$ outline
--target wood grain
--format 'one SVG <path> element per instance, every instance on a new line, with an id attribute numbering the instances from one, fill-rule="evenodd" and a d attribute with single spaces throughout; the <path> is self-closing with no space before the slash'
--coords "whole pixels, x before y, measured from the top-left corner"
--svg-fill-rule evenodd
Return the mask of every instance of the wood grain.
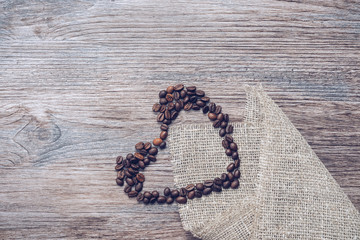
<path id="1" fill-rule="evenodd" d="M 99 1 L 6 1 L 0 3 L 0 239 L 48 239 L 57 238 L 76 239 L 80 238 L 129 239 L 194 239 L 182 229 L 176 206 L 142 206 L 127 198 L 115 183 L 114 162 L 116 156 L 132 152 L 137 141 L 149 141 L 160 133 L 151 109 L 159 90 L 178 82 L 200 86 L 216 102 L 223 105 L 234 121 L 241 119 L 244 100 L 241 85 L 262 82 L 266 90 L 304 136 L 356 207 L 360 209 L 360 43 L 360 5 L 358 1 L 229 1 Z M 148 168 L 145 188 L 158 189 L 173 181 L 172 170 L 167 149 L 160 154 L 157 163 Z M 205 121 L 200 113 L 181 114 L 174 124 Z"/>

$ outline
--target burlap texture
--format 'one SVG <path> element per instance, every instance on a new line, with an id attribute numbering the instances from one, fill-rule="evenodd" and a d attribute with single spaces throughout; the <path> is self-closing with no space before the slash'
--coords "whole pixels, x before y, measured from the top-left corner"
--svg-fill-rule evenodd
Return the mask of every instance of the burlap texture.
<path id="1" fill-rule="evenodd" d="M 184 205 L 178 205 L 183 227 L 197 237 L 205 239 L 360 239 L 360 217 L 358 212 L 300 133 L 293 125 L 284 113 L 264 91 L 260 83 L 256 86 L 243 85 L 243 89 L 247 96 L 244 113 L 244 121 L 233 123 L 234 129 L 233 137 L 239 148 L 239 155 L 241 159 L 241 176 L 239 189 L 230 189 L 197 199 L 190 200 Z M 168 139 L 170 152 L 174 170 L 175 187 L 184 187 L 189 183 L 201 182 L 221 175 L 232 160 L 225 155 L 217 129 L 213 128 L 211 123 L 207 122 L 202 124 L 185 124 L 174 126 L 170 130 Z"/>

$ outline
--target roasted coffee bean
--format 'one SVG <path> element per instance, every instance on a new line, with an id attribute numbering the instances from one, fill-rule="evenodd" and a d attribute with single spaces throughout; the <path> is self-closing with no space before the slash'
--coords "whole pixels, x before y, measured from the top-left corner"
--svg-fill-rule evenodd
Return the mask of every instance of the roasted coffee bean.
<path id="1" fill-rule="evenodd" d="M 133 157 L 133 154 L 129 153 L 128 155 L 127 153 L 126 159 L 129 160 Z"/>
<path id="2" fill-rule="evenodd" d="M 168 134 L 168 132 L 166 131 L 162 131 L 160 134 L 160 138 L 163 140 L 165 140 L 167 138 Z"/>
<path id="3" fill-rule="evenodd" d="M 155 112 L 159 112 L 160 110 L 161 105 L 159 103 L 155 103 L 152 108 L 152 111 Z"/>
<path id="4" fill-rule="evenodd" d="M 204 184 L 203 183 L 200 183 L 196 184 L 196 189 L 200 191 L 202 191 L 204 188 Z"/>
<path id="5" fill-rule="evenodd" d="M 174 199 L 175 198 L 179 196 L 179 191 L 178 190 L 175 190 L 171 191 L 171 195 Z"/>
<path id="6" fill-rule="evenodd" d="M 179 113 L 177 111 L 173 111 L 171 114 L 171 120 L 175 120 L 177 117 Z"/>
<path id="7" fill-rule="evenodd" d="M 167 104 L 169 102 L 165 99 L 167 98 L 160 98 L 159 103 L 163 105 Z"/>
<path id="8" fill-rule="evenodd" d="M 117 185 L 122 186 L 124 185 L 124 181 L 121 179 L 117 178 L 116 181 Z"/>
<path id="9" fill-rule="evenodd" d="M 164 113 L 159 113 L 157 116 L 157 121 L 160 122 L 164 121 L 165 118 Z"/>
<path id="10" fill-rule="evenodd" d="M 224 121 L 229 122 L 229 115 L 228 114 L 224 114 Z"/>
<path id="11" fill-rule="evenodd" d="M 186 96 L 183 101 L 183 104 L 187 105 L 185 104 L 188 103 L 190 101 L 190 97 L 188 96 Z"/>
<path id="12" fill-rule="evenodd" d="M 136 191 L 130 191 L 128 194 L 129 197 L 132 198 L 137 196 L 138 194 L 138 192 Z"/>
<path id="13" fill-rule="evenodd" d="M 150 164 L 150 160 L 147 158 L 145 158 L 144 161 L 144 163 L 146 166 Z"/>
<path id="14" fill-rule="evenodd" d="M 188 192 L 187 196 L 190 200 L 191 199 L 195 198 L 195 191 L 194 190 L 189 192 Z"/>
<path id="15" fill-rule="evenodd" d="M 226 139 L 229 143 L 229 145 L 232 141 L 233 143 L 233 137 L 232 136 L 227 134 L 225 137 L 225 141 Z"/>
<path id="16" fill-rule="evenodd" d="M 130 173 L 128 169 L 127 168 L 124 172 L 125 176 L 127 177 L 131 177 L 134 175 Z"/>
<path id="17" fill-rule="evenodd" d="M 129 193 L 130 192 L 132 187 L 128 185 L 124 187 L 124 191 L 125 193 Z"/>
<path id="18" fill-rule="evenodd" d="M 234 163 L 230 163 L 227 168 L 227 171 L 230 172 L 234 171 L 235 167 Z"/>
<path id="19" fill-rule="evenodd" d="M 143 200 L 144 204 L 148 204 L 150 202 L 149 198 L 145 198 L 145 196 Z"/>
<path id="20" fill-rule="evenodd" d="M 216 109 L 216 104 L 214 102 L 210 102 L 209 105 L 209 111 L 212 113 L 214 113 Z"/>
<path id="21" fill-rule="evenodd" d="M 205 92 L 201 90 L 196 90 L 196 95 L 200 97 L 203 97 L 205 94 Z"/>
<path id="22" fill-rule="evenodd" d="M 226 173 L 222 173 L 220 178 L 222 181 L 223 182 L 228 180 L 228 177 Z"/>
<path id="23" fill-rule="evenodd" d="M 180 91 L 184 89 L 184 85 L 182 84 L 178 84 L 174 86 L 174 90 L 176 91 Z"/>
<path id="24" fill-rule="evenodd" d="M 171 114 L 169 110 L 165 110 L 164 115 L 165 118 L 167 119 L 171 119 Z"/>
<path id="25" fill-rule="evenodd" d="M 239 184 L 239 183 L 238 179 L 236 179 L 232 182 L 231 183 L 231 188 L 234 189 L 238 188 Z"/>
<path id="26" fill-rule="evenodd" d="M 231 183 L 230 181 L 225 181 L 225 183 L 224 181 L 222 185 L 224 189 L 228 189 L 230 187 Z"/>
<path id="27" fill-rule="evenodd" d="M 173 93 L 173 97 L 175 100 L 179 100 L 180 98 L 180 93 L 179 92 L 175 92 Z"/>
<path id="28" fill-rule="evenodd" d="M 240 164 L 240 160 L 238 159 L 234 161 L 235 168 L 239 168 Z"/>
<path id="29" fill-rule="evenodd" d="M 124 158 L 122 156 L 118 156 L 116 159 L 116 163 L 119 164 L 123 163 Z"/>
<path id="30" fill-rule="evenodd" d="M 180 92 L 180 96 L 181 98 L 185 98 L 187 95 L 187 91 L 185 90 L 181 90 Z"/>
<path id="31" fill-rule="evenodd" d="M 167 126 L 169 125 L 163 124 L 160 126 L 160 129 L 163 131 L 167 131 L 169 127 Z"/>
<path id="32" fill-rule="evenodd" d="M 145 164 L 144 161 L 140 161 L 139 160 L 138 165 L 141 169 L 144 169 L 145 168 Z"/>
<path id="33" fill-rule="evenodd" d="M 170 195 L 166 200 L 167 205 L 168 204 L 172 204 L 174 201 L 174 200 Z"/>
<path id="34" fill-rule="evenodd" d="M 165 196 L 169 196 L 171 193 L 171 191 L 169 187 L 166 187 L 164 190 L 164 194 Z"/>
<path id="35" fill-rule="evenodd" d="M 212 190 L 215 192 L 221 192 L 222 191 L 222 187 L 220 184 L 220 186 L 215 184 L 212 186 Z"/>
<path id="36" fill-rule="evenodd" d="M 203 102 L 209 102 L 210 100 L 210 98 L 205 96 L 204 96 L 200 98 Z"/>
<path id="37" fill-rule="evenodd" d="M 143 183 L 142 182 L 138 182 L 135 186 L 135 191 L 140 192 L 141 191 L 143 187 Z"/>
<path id="38" fill-rule="evenodd" d="M 213 180 L 207 180 L 204 182 L 204 186 L 207 187 L 211 187 L 213 184 Z"/>
<path id="39" fill-rule="evenodd" d="M 145 177 L 144 174 L 140 173 L 139 172 L 136 176 L 136 179 L 140 182 L 144 182 L 145 181 Z"/>
<path id="40" fill-rule="evenodd" d="M 216 120 L 217 116 L 216 114 L 209 112 L 208 114 L 208 118 L 213 121 Z"/>
<path id="41" fill-rule="evenodd" d="M 153 145 L 149 142 L 146 142 L 144 145 L 144 149 L 148 151 L 151 147 Z"/>
<path id="42" fill-rule="evenodd" d="M 184 101 L 182 100 L 180 100 L 178 101 L 180 105 L 180 109 L 183 109 L 184 105 Z"/>
<path id="43" fill-rule="evenodd" d="M 230 143 L 230 149 L 233 151 L 237 151 L 238 148 L 236 143 L 235 142 L 231 142 L 233 143 Z"/>
<path id="44" fill-rule="evenodd" d="M 160 197 L 159 196 L 159 192 L 155 190 L 155 191 L 152 192 L 152 196 L 156 198 Z"/>
<path id="45" fill-rule="evenodd" d="M 194 91 L 188 91 L 187 94 L 189 97 L 196 95 L 196 92 Z"/>
<path id="46" fill-rule="evenodd" d="M 132 157 L 130 161 L 126 159 L 125 161 L 124 159 L 124 166 L 127 168 L 129 168 L 131 164 L 132 163 L 136 162 L 137 159 L 134 157 Z M 135 158 L 135 162 L 134 160 Z"/>
<path id="47" fill-rule="evenodd" d="M 155 156 L 153 155 L 148 155 L 148 159 L 153 162 L 155 162 L 157 160 Z"/>
<path id="48" fill-rule="evenodd" d="M 229 134 L 233 133 L 233 126 L 232 125 L 228 125 L 226 128 L 226 132 Z"/>
<path id="49" fill-rule="evenodd" d="M 157 198 L 153 197 L 152 197 L 149 202 L 152 204 L 154 204 L 156 202 Z"/>
<path id="50" fill-rule="evenodd" d="M 185 189 L 189 192 L 194 190 L 195 189 L 195 185 L 194 184 L 191 184 L 187 185 Z"/>
<path id="51" fill-rule="evenodd" d="M 190 86 L 185 88 L 187 89 L 185 90 L 190 91 L 196 91 L 196 86 Z"/>
<path id="52" fill-rule="evenodd" d="M 238 152 L 236 151 L 232 153 L 232 158 L 233 160 L 237 160 L 238 158 Z"/>
<path id="53" fill-rule="evenodd" d="M 167 92 L 165 90 L 161 90 L 159 93 L 159 98 L 164 98 L 166 96 Z"/>
<path id="54" fill-rule="evenodd" d="M 163 123 L 169 125 L 171 124 L 172 120 L 166 119 L 164 119 Z"/>
<path id="55" fill-rule="evenodd" d="M 145 191 L 144 193 L 144 197 L 149 199 L 152 198 L 152 194 L 148 191 Z"/>
<path id="56" fill-rule="evenodd" d="M 162 143 L 162 139 L 160 138 L 155 138 L 153 141 L 153 145 L 158 146 Z"/>
<path id="57" fill-rule="evenodd" d="M 185 104 L 184 109 L 186 111 L 192 110 L 191 109 L 193 104 L 190 102 L 189 102 Z"/>
<path id="58" fill-rule="evenodd" d="M 171 94 L 174 90 L 174 86 L 168 86 L 166 90 L 166 92 Z"/>
<path id="59" fill-rule="evenodd" d="M 161 105 L 159 112 L 162 113 L 164 113 L 166 109 L 167 109 L 165 105 Z"/>
<path id="60" fill-rule="evenodd" d="M 157 199 L 157 202 L 160 204 L 162 204 L 166 202 L 167 198 L 163 196 L 159 196 Z"/>
<path id="61" fill-rule="evenodd" d="M 222 121 L 223 121 L 224 117 L 223 113 L 221 113 L 217 115 L 217 120 Z"/>
<path id="62" fill-rule="evenodd" d="M 179 191 L 179 195 L 182 196 L 186 196 L 187 194 L 187 190 L 185 188 L 181 188 Z"/>
<path id="63" fill-rule="evenodd" d="M 218 177 L 214 179 L 214 184 L 221 186 L 223 181 Z"/>
<path id="64" fill-rule="evenodd" d="M 155 147 L 153 147 L 147 152 L 151 155 L 157 155 L 158 151 L 159 150 Z"/>
<path id="65" fill-rule="evenodd" d="M 224 130 L 223 128 L 219 130 L 219 135 L 220 137 L 224 137 L 226 133 L 225 128 Z"/>
<path id="66" fill-rule="evenodd" d="M 222 109 L 223 108 L 219 105 L 217 105 L 214 113 L 218 115 L 219 114 L 221 113 Z"/>
<path id="67" fill-rule="evenodd" d="M 239 169 L 237 169 L 233 172 L 235 173 L 233 174 L 235 178 L 240 178 L 241 174 Z"/>
<path id="68" fill-rule="evenodd" d="M 228 179 L 231 183 L 235 178 L 233 174 L 234 173 L 229 172 L 228 172 L 227 176 L 228 174 Z"/>
<path id="69" fill-rule="evenodd" d="M 224 119 L 221 123 L 220 127 L 223 128 L 224 128 L 224 131 L 227 126 L 228 124 L 228 121 L 227 123 Z"/>
<path id="70" fill-rule="evenodd" d="M 130 174 L 135 175 L 138 171 L 130 167 L 131 168 L 128 168 L 129 173 L 132 173 Z"/>
<path id="71" fill-rule="evenodd" d="M 200 110 L 200 107 L 198 105 L 194 104 L 193 103 L 192 109 L 198 111 L 196 110 Z"/>
<path id="72" fill-rule="evenodd" d="M 136 170 L 140 168 L 139 167 L 137 164 L 131 164 L 131 168 Z"/>
<path id="73" fill-rule="evenodd" d="M 175 105 L 175 109 L 178 113 L 180 111 L 182 107 L 181 108 L 181 103 L 180 102 L 176 102 Z"/>
<path id="74" fill-rule="evenodd" d="M 197 191 L 196 189 L 195 194 L 196 199 L 197 198 L 201 198 L 202 196 L 202 192 L 201 191 Z"/>
<path id="75" fill-rule="evenodd" d="M 212 191 L 212 187 L 206 187 L 203 191 L 203 195 L 209 195 Z"/>
<path id="76" fill-rule="evenodd" d="M 129 186 L 133 186 L 135 184 L 133 180 L 130 178 L 126 178 L 125 182 L 126 180 L 126 182 Z"/>
<path id="77" fill-rule="evenodd" d="M 190 102 L 195 103 L 197 101 L 197 97 L 195 96 L 191 96 L 190 98 Z"/>
<path id="78" fill-rule="evenodd" d="M 222 146 L 226 149 L 229 148 L 229 142 L 228 141 L 224 139 L 222 142 Z"/>
<path id="79" fill-rule="evenodd" d="M 117 178 L 120 179 L 124 179 L 125 175 L 124 170 L 121 170 L 117 172 Z"/>
<path id="80" fill-rule="evenodd" d="M 231 156 L 232 154 L 232 153 L 231 149 L 227 149 L 226 148 L 225 153 L 227 156 Z"/>
<path id="81" fill-rule="evenodd" d="M 147 150 L 143 149 L 141 149 L 137 151 L 142 155 L 145 156 L 147 155 Z"/>
<path id="82" fill-rule="evenodd" d="M 138 152 L 137 151 L 134 155 L 136 159 L 141 160 L 145 159 L 144 158 L 144 156 Z"/>
<path id="83" fill-rule="evenodd" d="M 176 202 L 180 204 L 185 204 L 187 202 L 187 198 L 182 196 L 180 196 L 176 198 Z"/>
<path id="84" fill-rule="evenodd" d="M 209 109 L 209 106 L 205 106 L 202 111 L 203 111 L 203 115 L 204 114 L 208 113 Z"/>
<path id="85" fill-rule="evenodd" d="M 174 98 L 172 94 L 167 94 L 165 98 L 167 101 L 167 102 L 171 102 L 175 99 Z"/>
<path id="86" fill-rule="evenodd" d="M 144 200 L 144 198 L 143 194 L 139 193 L 137 196 L 137 201 L 140 202 Z"/>
<path id="87" fill-rule="evenodd" d="M 171 103 L 168 103 L 167 108 L 167 110 L 171 111 L 172 110 L 175 108 L 175 104 L 173 102 L 169 102 Z"/>
<path id="88" fill-rule="evenodd" d="M 213 123 L 213 127 L 215 128 L 219 128 L 220 127 L 221 121 L 217 120 L 216 119 Z"/>
<path id="89" fill-rule="evenodd" d="M 160 149 L 164 149 L 166 146 L 166 142 L 164 141 L 159 145 Z"/>
<path id="90" fill-rule="evenodd" d="M 122 162 L 121 164 L 117 164 L 115 167 L 115 170 L 118 171 L 122 170 L 124 168 L 124 164 Z"/>

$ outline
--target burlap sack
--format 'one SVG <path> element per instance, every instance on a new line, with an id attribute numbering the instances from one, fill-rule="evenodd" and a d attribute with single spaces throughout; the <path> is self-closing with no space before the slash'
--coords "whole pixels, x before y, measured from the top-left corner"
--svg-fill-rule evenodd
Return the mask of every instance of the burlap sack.
<path id="1" fill-rule="evenodd" d="M 234 127 L 233 137 L 239 147 L 239 154 L 241 158 L 241 176 L 239 189 L 230 189 L 197 199 L 189 200 L 187 204 L 178 206 L 183 227 L 197 237 L 205 239 L 360 239 L 360 217 L 358 212 L 300 133 L 289 120 L 283 112 L 265 92 L 260 83 L 256 86 L 243 85 L 247 96 L 244 121 L 233 123 Z M 202 124 L 195 124 L 177 125 L 170 129 L 168 140 L 172 163 L 173 163 L 176 187 L 184 187 L 189 183 L 195 183 L 214 178 L 224 172 L 227 166 L 232 160 L 224 154 L 224 150 L 221 144 L 222 139 L 218 135 L 218 129 L 214 129 L 211 123 L 207 122 Z"/>

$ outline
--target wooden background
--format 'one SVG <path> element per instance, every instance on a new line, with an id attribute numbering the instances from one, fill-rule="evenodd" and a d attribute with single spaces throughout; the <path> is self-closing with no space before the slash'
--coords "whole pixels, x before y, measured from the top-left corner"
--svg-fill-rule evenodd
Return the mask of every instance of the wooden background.
<path id="1" fill-rule="evenodd" d="M 158 135 L 159 129 L 151 109 L 159 90 L 176 83 L 199 86 L 216 102 L 221 104 L 234 120 L 240 119 L 245 98 L 240 85 L 262 82 L 266 91 L 284 111 L 304 136 L 356 207 L 360 207 L 360 1 L 299 0 L 295 1 L 256 0 L 252 1 L 171 1 L 141 0 L 121 1 L 65 0 L 59 1 L 7 0 L 0 3 L 0 239 L 102 238 L 107 239 L 194 239 L 182 229 L 176 206 L 143 206 L 127 198 L 115 183 L 114 161 L 117 155 L 134 151 L 134 144 L 140 141 L 148 141 Z M 166 149 L 159 156 L 158 162 L 146 170 L 147 181 L 144 188 L 159 189 L 173 180 L 169 154 Z M 201 114 L 182 112 L 174 124 L 205 121 Z"/>

